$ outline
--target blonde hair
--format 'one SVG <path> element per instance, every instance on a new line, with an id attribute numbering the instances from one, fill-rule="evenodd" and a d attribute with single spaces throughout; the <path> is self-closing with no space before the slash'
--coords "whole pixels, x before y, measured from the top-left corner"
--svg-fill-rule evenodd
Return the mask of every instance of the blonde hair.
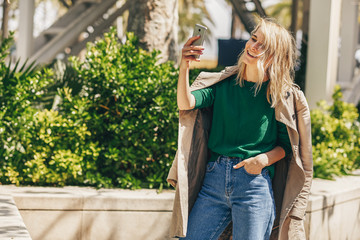
<path id="1" fill-rule="evenodd" d="M 259 22 L 251 34 L 252 36 L 258 29 L 263 33 L 264 37 L 263 47 L 265 52 L 259 58 L 257 62 L 258 76 L 259 77 L 256 82 L 255 95 L 256 95 L 262 86 L 263 80 L 266 75 L 270 80 L 267 89 L 267 99 L 271 106 L 271 107 L 275 107 L 277 103 L 285 97 L 286 90 L 292 86 L 294 81 L 296 59 L 297 61 L 295 40 L 289 32 L 283 27 L 275 22 L 271 19 L 266 19 L 260 18 Z M 242 87 L 244 83 L 244 77 L 246 65 L 243 61 L 243 59 L 246 53 L 243 51 L 240 56 L 238 62 L 238 70 L 237 81 Z"/>

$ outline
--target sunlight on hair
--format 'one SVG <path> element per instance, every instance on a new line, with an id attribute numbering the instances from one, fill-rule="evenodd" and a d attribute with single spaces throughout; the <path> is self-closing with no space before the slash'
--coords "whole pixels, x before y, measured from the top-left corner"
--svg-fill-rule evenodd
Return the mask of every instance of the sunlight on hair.
<path id="1" fill-rule="evenodd" d="M 287 30 L 272 19 L 268 19 L 260 18 L 259 22 L 251 34 L 255 33 L 258 30 L 262 32 L 265 38 L 264 43 L 264 54 L 261 55 L 257 63 L 258 75 L 259 77 L 256 83 L 255 96 L 261 88 L 264 77 L 267 75 L 270 81 L 267 90 L 267 99 L 271 105 L 271 107 L 275 107 L 277 103 L 285 97 L 286 90 L 291 87 L 294 81 L 296 60 L 297 60 L 295 39 L 293 37 Z M 239 69 L 237 79 L 240 86 L 243 86 L 246 64 L 243 63 L 243 59 L 246 53 L 243 51 L 240 56 L 237 64 Z"/>

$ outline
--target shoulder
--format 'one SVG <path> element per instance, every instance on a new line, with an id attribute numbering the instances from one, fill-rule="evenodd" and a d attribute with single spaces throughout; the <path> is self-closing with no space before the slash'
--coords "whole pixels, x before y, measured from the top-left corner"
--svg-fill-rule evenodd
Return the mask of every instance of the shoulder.
<path id="1" fill-rule="evenodd" d="M 294 106 L 297 112 L 298 111 L 309 111 L 309 106 L 306 98 L 304 93 L 297 84 L 293 84 L 290 91 L 291 91 L 291 95 L 293 95 L 293 100 Z"/>
<path id="2" fill-rule="evenodd" d="M 306 99 L 304 93 L 301 89 L 297 84 L 293 83 L 292 86 L 285 91 L 285 94 L 287 98 L 293 95 L 294 101 L 306 101 Z"/>
<path id="3" fill-rule="evenodd" d="M 296 111 L 297 109 L 308 108 L 308 106 L 307 101 L 303 92 L 297 84 L 292 84 L 291 86 L 284 90 L 283 94 L 284 94 L 282 99 L 281 100 L 278 105 L 278 108 L 281 109 L 285 108 L 290 110 L 292 111 Z"/>
<path id="4" fill-rule="evenodd" d="M 208 87 L 213 85 L 228 78 L 229 77 L 236 74 L 238 69 L 237 66 L 230 66 L 219 72 L 201 72 L 195 80 L 191 86 L 191 90 L 195 90 Z"/>
<path id="5" fill-rule="evenodd" d="M 229 66 L 227 67 L 226 67 L 222 70 L 218 72 L 210 72 L 204 71 L 200 72 L 200 73 L 195 80 L 207 80 L 215 78 L 220 78 L 221 80 L 226 78 L 237 73 L 238 67 L 236 66 Z"/>

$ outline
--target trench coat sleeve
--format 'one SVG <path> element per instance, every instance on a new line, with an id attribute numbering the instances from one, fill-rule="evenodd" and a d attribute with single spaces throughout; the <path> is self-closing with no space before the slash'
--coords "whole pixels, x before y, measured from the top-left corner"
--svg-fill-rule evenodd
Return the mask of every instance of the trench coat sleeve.
<path id="1" fill-rule="evenodd" d="M 313 162 L 312 151 L 311 128 L 311 124 L 310 113 L 308 105 L 305 97 L 303 92 L 297 89 L 296 94 L 297 99 L 295 103 L 297 122 L 297 127 L 299 134 L 299 152 L 300 158 L 302 162 L 303 167 L 305 176 L 305 182 L 302 189 L 299 194 L 295 201 L 294 205 L 289 214 L 291 218 L 300 220 L 304 219 L 306 209 L 312 181 L 313 173 Z"/>

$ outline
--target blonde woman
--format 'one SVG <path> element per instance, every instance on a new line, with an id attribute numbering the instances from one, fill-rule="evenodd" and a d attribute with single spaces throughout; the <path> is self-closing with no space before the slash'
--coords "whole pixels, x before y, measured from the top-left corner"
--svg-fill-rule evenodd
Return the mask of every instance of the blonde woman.
<path id="1" fill-rule="evenodd" d="M 191 45 L 198 37 L 191 37 L 182 49 L 182 53 L 177 92 L 177 98 L 180 114 L 178 150 L 167 180 L 176 188 L 176 194 L 170 235 L 183 239 L 200 240 L 217 239 L 229 224 L 233 222 L 233 240 L 259 240 L 272 238 L 281 239 L 305 239 L 303 223 L 312 177 L 312 163 L 310 117 L 308 106 L 304 95 L 293 82 L 296 54 L 295 41 L 286 29 L 271 20 L 260 19 L 239 59 L 237 66 L 229 67 L 219 73 L 201 73 L 190 88 L 189 83 L 189 67 L 191 61 L 197 61 L 194 55 L 202 55 L 204 48 Z"/>

